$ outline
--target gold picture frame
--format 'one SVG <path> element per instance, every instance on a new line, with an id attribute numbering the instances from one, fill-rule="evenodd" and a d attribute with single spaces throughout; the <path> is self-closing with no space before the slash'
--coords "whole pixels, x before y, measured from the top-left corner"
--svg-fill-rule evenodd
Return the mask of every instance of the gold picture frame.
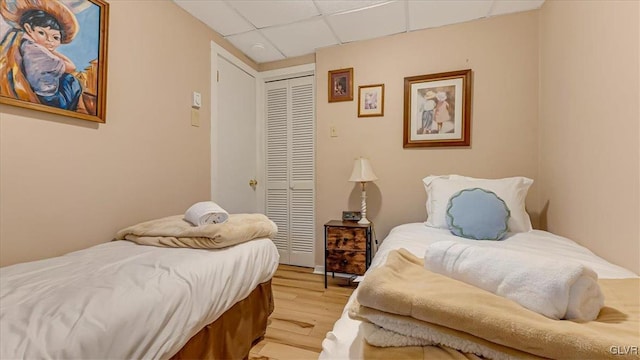
<path id="1" fill-rule="evenodd" d="M 0 0 L 0 103 L 102 123 L 106 122 L 107 57 L 109 4 L 103 0 L 50 0 L 42 1 Z M 47 39 L 36 30 L 44 27 L 47 32 Z M 42 19 L 47 19 L 49 26 L 40 26 Z"/>
<path id="2" fill-rule="evenodd" d="M 358 117 L 378 117 L 384 115 L 384 84 L 377 84 L 373 85 L 367 85 L 359 86 L 358 91 Z"/>

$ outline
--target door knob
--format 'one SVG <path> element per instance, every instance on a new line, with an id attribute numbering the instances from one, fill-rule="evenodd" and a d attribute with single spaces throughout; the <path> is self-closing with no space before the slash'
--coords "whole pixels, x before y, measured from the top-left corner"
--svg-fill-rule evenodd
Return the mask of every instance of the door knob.
<path id="1" fill-rule="evenodd" d="M 258 183 L 256 179 L 252 179 L 250 180 L 249 181 L 249 187 L 250 185 L 253 189 L 254 188 L 256 187 Z"/>

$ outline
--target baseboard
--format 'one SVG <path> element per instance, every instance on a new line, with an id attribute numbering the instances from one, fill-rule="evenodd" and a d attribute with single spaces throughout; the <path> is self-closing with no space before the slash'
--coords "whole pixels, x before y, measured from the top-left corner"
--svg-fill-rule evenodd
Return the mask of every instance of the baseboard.
<path id="1" fill-rule="evenodd" d="M 324 266 L 318 265 L 314 267 L 314 269 L 313 273 L 316 274 L 324 275 L 325 274 L 324 270 Z M 336 271 L 335 275 L 336 277 L 347 278 L 351 278 L 355 276 L 352 274 L 337 273 Z M 327 276 L 331 276 L 332 274 L 333 273 L 329 272 L 328 271 Z"/>

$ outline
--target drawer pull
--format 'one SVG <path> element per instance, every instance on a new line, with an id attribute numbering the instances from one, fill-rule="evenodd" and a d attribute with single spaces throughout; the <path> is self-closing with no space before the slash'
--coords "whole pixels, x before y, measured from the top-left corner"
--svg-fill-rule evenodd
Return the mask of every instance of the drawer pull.
<path id="1" fill-rule="evenodd" d="M 347 265 L 348 264 L 348 260 L 344 259 L 340 262 L 342 262 L 342 265 Z"/>

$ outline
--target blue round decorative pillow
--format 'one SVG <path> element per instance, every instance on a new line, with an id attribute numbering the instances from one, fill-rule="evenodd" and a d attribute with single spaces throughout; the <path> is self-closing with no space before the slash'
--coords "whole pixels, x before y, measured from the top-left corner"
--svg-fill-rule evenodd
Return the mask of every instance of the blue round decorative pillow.
<path id="1" fill-rule="evenodd" d="M 505 202 L 492 191 L 479 188 L 472 188 L 462 190 L 453 195 L 449 200 L 446 213 L 446 218 L 449 229 L 455 235 L 466 238 L 478 240 L 499 240 L 503 238 L 508 231 L 508 221 L 510 217 L 510 211 Z"/>

